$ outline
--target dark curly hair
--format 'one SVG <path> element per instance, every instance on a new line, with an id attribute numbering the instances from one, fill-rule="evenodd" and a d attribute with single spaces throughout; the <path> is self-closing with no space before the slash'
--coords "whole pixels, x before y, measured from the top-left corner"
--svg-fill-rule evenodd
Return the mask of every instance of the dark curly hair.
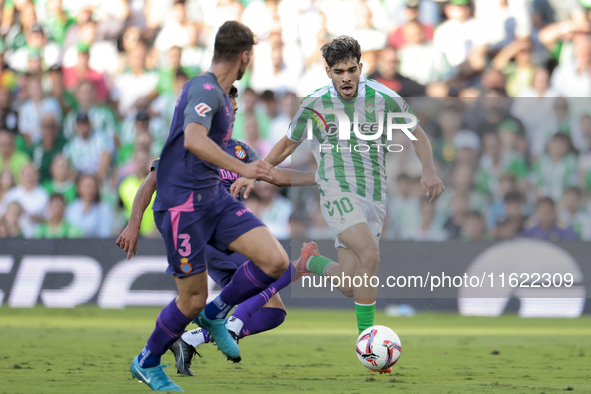
<path id="1" fill-rule="evenodd" d="M 361 56 L 361 49 L 357 40 L 349 36 L 341 35 L 326 43 L 321 47 L 322 55 L 329 67 L 331 68 L 336 64 L 350 60 L 354 60 L 359 63 Z"/>
<path id="2" fill-rule="evenodd" d="M 229 93 L 229 97 L 233 99 L 237 99 L 238 95 L 238 88 L 237 90 L 236 86 L 232 85 L 230 90 Z"/>

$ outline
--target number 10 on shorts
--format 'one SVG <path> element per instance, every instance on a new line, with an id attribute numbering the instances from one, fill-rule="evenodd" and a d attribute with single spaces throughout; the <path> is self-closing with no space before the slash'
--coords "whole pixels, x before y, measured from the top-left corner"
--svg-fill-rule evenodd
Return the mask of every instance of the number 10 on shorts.
<path id="1" fill-rule="evenodd" d="M 331 217 L 335 214 L 335 206 L 338 211 L 341 217 L 346 213 L 352 212 L 354 208 L 348 197 L 344 197 L 339 200 L 335 200 L 331 203 L 330 201 L 326 202 L 324 205 L 328 212 Z"/>

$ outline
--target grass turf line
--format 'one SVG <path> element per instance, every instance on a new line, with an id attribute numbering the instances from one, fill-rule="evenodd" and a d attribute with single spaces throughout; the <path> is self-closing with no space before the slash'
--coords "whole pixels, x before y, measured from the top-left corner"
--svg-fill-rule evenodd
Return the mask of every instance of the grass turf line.
<path id="1" fill-rule="evenodd" d="M 394 389 L 409 393 L 549 393 L 571 388 L 577 392 L 591 392 L 591 316 L 575 319 L 522 319 L 513 315 L 496 318 L 461 317 L 456 314 L 422 313 L 412 318 L 390 318 L 378 312 L 375 322 L 395 329 L 402 341 L 402 356 L 391 374 L 379 375 L 368 372 L 358 362 L 354 349 L 357 334 L 354 311 L 331 311 L 315 309 L 289 310 L 285 324 L 276 330 L 246 338 L 240 342 L 243 361 L 239 364 L 229 364 L 211 344 L 198 348 L 204 357 L 193 361 L 194 378 L 177 376 L 172 364 L 166 371 L 187 392 L 212 393 L 255 393 L 275 391 L 287 392 L 349 393 L 386 392 Z M 82 307 L 70 310 L 37 308 L 29 309 L 11 309 L 0 306 L 0 393 L 148 393 L 150 388 L 131 378 L 129 368 L 130 361 L 142 348 L 154 325 L 159 308 L 129 308 L 122 310 L 101 310 L 95 307 Z M 163 357 L 163 363 L 175 362 L 170 352 Z"/>

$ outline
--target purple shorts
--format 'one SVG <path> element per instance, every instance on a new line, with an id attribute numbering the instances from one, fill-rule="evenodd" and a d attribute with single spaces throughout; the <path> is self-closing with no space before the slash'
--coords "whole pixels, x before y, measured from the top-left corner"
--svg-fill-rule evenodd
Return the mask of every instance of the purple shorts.
<path id="1" fill-rule="evenodd" d="M 184 204 L 165 211 L 154 211 L 154 218 L 157 227 L 164 238 L 169 266 L 166 271 L 167 274 L 175 274 L 177 278 L 207 271 L 206 247 L 207 243 L 220 251 L 226 251 L 228 246 L 240 236 L 254 228 L 264 225 L 243 203 L 232 197 L 230 193 L 224 190 L 214 199 L 215 203 L 203 207 L 195 208 L 193 202 L 192 194 Z"/>

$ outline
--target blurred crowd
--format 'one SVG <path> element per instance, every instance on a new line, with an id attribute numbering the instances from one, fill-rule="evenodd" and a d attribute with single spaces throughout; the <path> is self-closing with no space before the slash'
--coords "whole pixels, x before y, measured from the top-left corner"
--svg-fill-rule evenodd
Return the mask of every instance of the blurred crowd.
<path id="1" fill-rule="evenodd" d="M 189 79 L 209 69 L 216 29 L 227 20 L 240 20 L 252 28 L 259 38 L 252 63 L 239 85 L 239 107 L 233 134 L 263 157 L 286 132 L 295 100 L 328 83 L 319 46 L 339 34 L 353 35 L 362 45 L 363 74 L 390 87 L 408 100 L 432 140 L 438 170 L 448 189 L 436 204 L 428 204 L 419 188 L 420 166 L 406 137 L 397 137 L 406 150 L 388 156 L 389 210 L 383 239 L 417 240 L 474 239 L 509 239 L 520 235 L 548 239 L 591 239 L 591 212 L 588 205 L 591 180 L 591 78 L 591 0 L 164 0 L 3 0 L 0 31 L 0 237 L 52 238 L 115 237 L 127 223 L 135 193 L 167 138 L 178 92 Z M 281 190 L 261 182 L 248 200 L 249 207 L 263 218 L 277 237 L 333 238 L 320 213 L 313 189 Z M 299 170 L 315 170 L 309 154 L 294 156 L 288 164 Z M 145 236 L 158 236 L 150 209 L 144 217 L 141 233 Z"/>

